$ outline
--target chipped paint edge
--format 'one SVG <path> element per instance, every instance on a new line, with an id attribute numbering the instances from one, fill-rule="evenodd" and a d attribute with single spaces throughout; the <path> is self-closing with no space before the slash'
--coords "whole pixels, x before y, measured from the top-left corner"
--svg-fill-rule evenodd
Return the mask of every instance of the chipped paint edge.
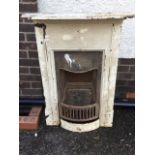
<path id="1" fill-rule="evenodd" d="M 102 65 L 101 84 L 100 103 L 100 111 L 99 115 L 100 121 L 100 126 L 103 127 L 112 127 L 114 112 L 113 108 L 114 106 L 115 89 L 116 85 L 117 72 L 118 60 L 118 56 L 120 41 L 120 36 L 122 21 L 118 22 L 117 24 L 117 22 L 113 24 L 112 29 L 111 40 L 110 51 L 106 50 L 105 52 L 105 56 L 103 59 Z"/>
<path id="2" fill-rule="evenodd" d="M 40 67 L 43 86 L 43 93 L 45 97 L 45 101 L 46 105 L 45 110 L 45 115 L 47 116 L 46 120 L 46 124 L 49 125 L 59 125 L 60 123 L 58 111 L 57 91 L 57 87 L 55 86 L 56 82 L 55 72 L 54 74 L 53 70 L 55 69 L 53 63 L 52 64 L 52 69 L 51 66 L 51 62 L 55 62 L 53 56 L 54 53 L 53 52 L 47 53 L 45 45 L 45 41 L 43 37 L 43 29 L 41 28 L 35 27 L 36 40 L 37 44 L 38 54 Z M 52 80 L 49 80 L 49 79 L 52 75 Z M 53 94 L 55 95 L 50 95 Z"/>
<path id="3" fill-rule="evenodd" d="M 104 19 L 120 19 L 133 18 L 134 16 L 134 14 L 132 13 L 124 13 L 120 14 L 108 13 L 102 13 L 86 14 L 79 14 L 81 13 L 73 14 L 52 14 L 48 13 L 50 14 L 44 13 L 24 13 L 23 15 L 22 13 L 22 18 L 26 18 L 34 20 L 90 20 L 101 19 L 99 20 Z"/>

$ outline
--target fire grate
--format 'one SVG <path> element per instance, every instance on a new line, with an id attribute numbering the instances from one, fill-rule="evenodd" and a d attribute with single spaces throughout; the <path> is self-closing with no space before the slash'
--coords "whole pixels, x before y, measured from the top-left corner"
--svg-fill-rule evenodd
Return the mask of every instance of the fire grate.
<path id="1" fill-rule="evenodd" d="M 69 105 L 62 103 L 61 106 L 61 117 L 66 120 L 74 122 L 85 122 L 94 120 L 98 118 L 98 104 L 96 103 L 91 105 L 81 106 L 77 106 Z"/>
<path id="2" fill-rule="evenodd" d="M 80 82 L 82 83 L 68 83 L 65 88 L 64 91 L 64 96 L 63 101 L 64 102 L 60 103 L 60 114 L 63 119 L 73 122 L 85 122 L 92 121 L 98 118 L 98 111 L 99 107 L 97 106 L 100 104 L 96 103 L 95 102 L 95 98 L 92 84 L 90 83 L 84 83 Z"/>

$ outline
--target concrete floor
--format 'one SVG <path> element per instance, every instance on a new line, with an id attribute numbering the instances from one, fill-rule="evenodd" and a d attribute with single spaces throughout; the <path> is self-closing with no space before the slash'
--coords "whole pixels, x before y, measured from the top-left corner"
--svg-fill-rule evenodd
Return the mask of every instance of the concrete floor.
<path id="1" fill-rule="evenodd" d="M 113 128 L 100 128 L 94 131 L 86 133 L 74 133 L 66 130 L 59 127 L 48 127 L 45 125 L 44 116 L 42 116 L 40 127 L 37 131 L 19 131 L 20 151 L 20 155 L 134 155 L 135 153 L 135 114 L 134 109 L 119 108 L 115 108 L 114 123 Z M 34 136 L 36 132 L 39 136 Z"/>

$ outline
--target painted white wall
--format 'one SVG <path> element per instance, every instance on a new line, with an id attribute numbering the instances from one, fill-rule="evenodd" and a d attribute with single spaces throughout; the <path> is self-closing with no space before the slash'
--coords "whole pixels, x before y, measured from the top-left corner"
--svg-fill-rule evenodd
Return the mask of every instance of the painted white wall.
<path id="1" fill-rule="evenodd" d="M 134 0 L 38 0 L 38 11 L 44 13 L 54 13 L 61 14 L 66 13 L 64 14 L 71 13 L 101 13 L 112 12 L 117 14 L 118 13 L 134 13 Z M 134 46 L 135 39 L 134 41 L 134 19 L 126 19 L 123 24 L 122 31 L 121 40 L 119 57 L 122 58 L 134 58 L 135 54 L 134 53 L 135 49 L 134 48 L 135 44 Z"/>

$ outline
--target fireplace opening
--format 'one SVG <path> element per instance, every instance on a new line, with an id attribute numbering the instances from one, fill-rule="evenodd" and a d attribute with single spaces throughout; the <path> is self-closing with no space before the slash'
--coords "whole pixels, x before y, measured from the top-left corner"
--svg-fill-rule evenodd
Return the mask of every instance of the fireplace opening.
<path id="1" fill-rule="evenodd" d="M 82 73 L 75 73 L 67 71 L 61 69 L 60 72 L 61 82 L 64 89 L 62 89 L 62 101 L 60 104 L 60 109 L 61 117 L 66 120 L 74 122 L 85 122 L 94 120 L 98 118 L 98 105 L 96 98 L 97 75 L 97 70 L 94 70 Z"/>
<path id="2" fill-rule="evenodd" d="M 78 52 L 71 53 L 60 52 L 55 55 L 56 64 L 56 68 L 58 88 L 58 93 L 60 118 L 67 121 L 75 123 L 85 123 L 94 121 L 98 119 L 99 117 L 99 102 L 100 86 L 101 64 L 102 57 L 101 54 L 98 54 L 94 52 L 82 52 L 84 53 Z M 66 58 L 66 54 L 68 59 L 69 57 L 72 61 L 72 63 L 68 62 L 65 58 Z"/>
<path id="3" fill-rule="evenodd" d="M 61 70 L 62 74 L 62 78 L 66 79 L 65 80 L 64 91 L 64 96 L 63 101 L 65 104 L 79 106 L 83 106 L 87 105 L 92 104 L 94 103 L 96 99 L 95 100 L 96 88 L 96 83 L 97 71 L 95 70 L 84 73 L 73 73 L 66 71 Z"/>

